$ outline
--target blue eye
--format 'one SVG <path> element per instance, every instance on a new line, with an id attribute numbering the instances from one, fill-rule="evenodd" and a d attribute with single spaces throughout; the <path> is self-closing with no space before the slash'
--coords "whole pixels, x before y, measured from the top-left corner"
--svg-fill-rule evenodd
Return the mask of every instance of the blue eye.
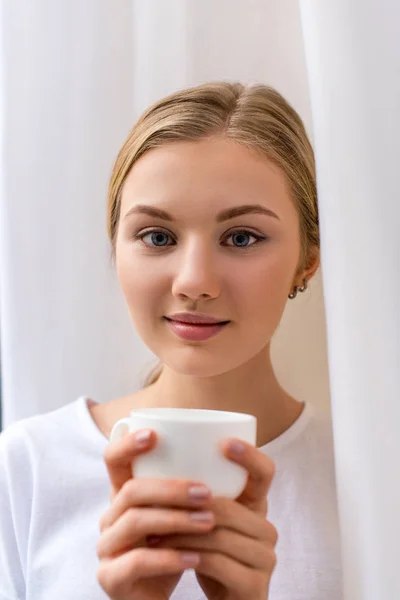
<path id="1" fill-rule="evenodd" d="M 134 240 L 141 240 L 148 248 L 163 248 L 168 247 L 177 243 L 173 240 L 173 244 L 168 244 L 168 238 L 172 240 L 172 235 L 161 230 L 146 231 L 148 232 L 139 233 L 134 236 Z M 234 240 L 234 244 L 224 244 L 234 248 L 243 248 L 245 249 L 253 246 L 262 241 L 267 239 L 266 237 L 247 230 L 239 230 L 229 234 L 225 239 L 230 239 Z M 250 238 L 253 238 L 254 242 L 250 243 Z M 150 239 L 150 241 L 146 241 L 146 237 Z"/>
<path id="2" fill-rule="evenodd" d="M 239 246 L 247 246 L 246 240 L 247 238 L 247 242 L 251 236 L 245 233 L 246 234 L 241 233 L 235 234 L 234 233 L 233 239 L 237 238 L 236 239 L 238 247 Z"/>
<path id="3" fill-rule="evenodd" d="M 151 231 L 139 237 L 143 240 L 147 237 L 150 236 L 151 241 L 154 246 L 157 247 L 162 247 L 166 245 L 167 245 L 167 238 L 169 237 L 168 234 L 162 231 Z"/>
<path id="4" fill-rule="evenodd" d="M 229 235 L 229 237 L 236 241 L 236 245 L 234 242 L 233 246 L 238 247 L 242 247 L 246 248 L 253 245 L 255 244 L 249 244 L 249 238 L 253 238 L 257 241 L 256 242 L 260 240 L 260 236 L 256 236 L 256 235 L 247 231 L 238 231 Z"/>

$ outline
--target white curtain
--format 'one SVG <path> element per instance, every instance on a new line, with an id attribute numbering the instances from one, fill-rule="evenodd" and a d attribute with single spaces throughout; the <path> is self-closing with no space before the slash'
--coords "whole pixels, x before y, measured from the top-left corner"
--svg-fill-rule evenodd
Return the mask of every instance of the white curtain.
<path id="1" fill-rule="evenodd" d="M 321 215 L 323 273 L 327 318 L 336 464 L 342 537 L 346 600 L 400 599 L 398 552 L 400 533 L 400 483 L 398 462 L 400 455 L 400 320 L 398 307 L 400 287 L 400 237 L 399 167 L 400 147 L 400 4 L 394 0 L 336 0 L 332 2 L 317 0 L 301 0 L 317 157 Z"/>
<path id="2" fill-rule="evenodd" d="M 84 393 L 102 402 L 134 391 L 154 359 L 139 340 L 131 324 L 110 258 L 106 233 L 106 191 L 113 160 L 135 119 L 149 103 L 176 89 L 213 79 L 238 79 L 246 82 L 261 81 L 274 85 L 296 106 L 311 133 L 311 117 L 298 0 L 233 2 L 229 0 L 193 2 L 189 0 L 68 0 L 22 0 L 4 2 L 2 23 L 4 84 L 2 90 L 4 129 L 2 151 L 3 190 L 0 203 L 1 317 L 4 427 L 14 420 L 57 408 Z M 289 304 L 274 344 L 274 360 L 279 376 L 290 392 L 330 410 L 321 280 L 317 277 L 310 291 Z"/>
<path id="3" fill-rule="evenodd" d="M 346 600 L 394 599 L 400 597 L 400 580 L 396 577 L 400 495 L 397 473 L 399 405 L 399 318 L 396 310 L 399 288 L 399 243 L 396 237 L 399 221 L 397 174 L 400 138 L 399 9 L 394 0 L 301 1 L 301 20 L 298 0 L 204 0 L 197 2 L 186 0 L 5 0 L 2 5 L 1 35 L 2 39 L 0 245 L 1 354 L 4 427 L 21 418 L 55 409 L 85 393 L 102 402 L 135 390 L 152 357 L 133 331 L 110 259 L 106 228 L 106 190 L 113 159 L 137 116 L 150 102 L 178 88 L 220 78 L 267 82 L 282 92 L 300 113 L 312 138 L 311 106 L 317 151 L 322 232 L 324 286 L 326 299 L 334 434 L 344 558 Z M 307 293 L 289 303 L 273 346 L 274 364 L 281 381 L 292 394 L 330 410 L 322 284 L 318 274 Z M 310 80 L 311 104 L 309 98 L 305 56 Z"/>
<path id="4" fill-rule="evenodd" d="M 4 426 L 16 419 L 56 408 L 83 394 L 92 395 L 101 401 L 132 388 L 132 377 L 138 358 L 138 344 L 119 293 L 114 271 L 110 264 L 108 241 L 106 237 L 106 190 L 112 162 L 134 119 L 132 5 L 129 1 L 89 0 L 19 0 L 4 3 L 2 24 L 4 85 L 3 90 L 4 123 L 2 166 L 4 177 L 1 205 L 1 297 L 3 412 Z"/>

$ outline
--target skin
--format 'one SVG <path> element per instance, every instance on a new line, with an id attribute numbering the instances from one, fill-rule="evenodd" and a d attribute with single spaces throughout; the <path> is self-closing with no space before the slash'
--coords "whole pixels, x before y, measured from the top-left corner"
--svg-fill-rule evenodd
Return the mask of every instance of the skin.
<path id="1" fill-rule="evenodd" d="M 181 142 L 151 150 L 134 165 L 124 185 L 116 249 L 116 267 L 131 318 L 144 342 L 166 365 L 157 383 L 132 395 L 90 408 L 94 419 L 107 438 L 114 423 L 135 407 L 152 406 L 210 408 L 250 413 L 258 418 L 257 446 L 261 446 L 286 431 L 300 415 L 304 405 L 288 395 L 277 380 L 270 361 L 270 341 L 279 324 L 292 287 L 313 276 L 319 264 L 318 253 L 310 270 L 298 274 L 300 254 L 299 220 L 282 172 L 266 159 L 223 137 L 193 142 Z M 110 506 L 102 517 L 97 551 L 99 559 L 98 580 L 111 599 L 167 600 L 187 567 L 182 562 L 182 552 L 195 551 L 197 562 L 190 564 L 208 600 L 266 600 L 275 563 L 278 532 L 267 519 L 267 496 L 276 468 L 271 458 L 247 443 L 240 455 L 233 455 L 226 439 L 221 444 L 221 453 L 247 470 L 248 478 L 244 491 L 236 500 L 210 497 L 196 504 L 189 499 L 188 488 L 196 482 L 134 479 L 134 457 L 153 448 L 158 440 L 154 431 L 146 445 L 139 446 L 137 432 L 107 446 L 104 457 L 111 483 Z M 173 333 L 163 316 L 186 311 L 196 311 L 231 322 L 219 335 L 202 342 L 183 341 Z M 218 222 L 217 215 L 236 206 L 256 204 L 274 213 L 276 217 L 253 213 Z M 140 204 L 169 212 L 172 221 L 132 212 Z M 212 513 L 210 522 L 193 525 L 187 513 L 204 509 Z M 156 240 L 149 232 L 149 227 L 159 232 Z M 159 536 L 159 540 L 151 544 L 148 536 Z"/>
<path id="2" fill-rule="evenodd" d="M 149 151 L 133 166 L 124 184 L 116 246 L 116 266 L 119 280 L 131 318 L 142 340 L 165 365 L 161 378 L 150 387 L 125 397 L 92 408 L 93 418 L 107 438 L 114 423 L 133 408 L 153 406 L 206 408 L 252 413 L 258 420 L 257 446 L 264 445 L 287 430 L 300 415 L 304 406 L 280 387 L 271 363 L 270 343 L 282 317 L 289 294 L 295 285 L 302 285 L 303 276 L 310 280 L 319 266 L 318 253 L 309 271 L 297 273 L 300 257 L 299 218 L 283 172 L 264 157 L 226 138 L 220 137 L 193 142 L 172 143 Z M 181 341 L 170 329 L 163 316 L 182 311 L 196 311 L 232 322 L 217 336 L 202 342 Z M 217 214 L 235 206 L 257 204 L 274 212 L 278 219 L 262 214 L 248 214 L 217 223 Z M 140 204 L 168 211 L 174 222 L 142 214 L 126 214 Z M 146 232 L 151 228 L 160 232 L 156 242 L 149 232 L 142 241 L 134 236 Z M 236 232 L 245 228 L 249 233 L 241 238 Z M 253 234 L 267 238 L 258 242 Z"/>
<path id="3" fill-rule="evenodd" d="M 210 495 L 195 501 L 189 494 L 190 488 L 200 482 L 178 480 L 134 479 L 135 457 L 154 448 L 157 442 L 156 432 L 150 432 L 150 436 L 145 443 L 140 443 L 137 432 L 107 446 L 104 457 L 111 484 L 111 504 L 100 520 L 101 535 L 97 544 L 99 563 L 97 578 L 110 600 L 168 600 L 186 568 L 193 568 L 198 582 L 208 600 L 267 600 L 271 576 L 277 563 L 275 549 L 279 534 L 272 523 L 267 520 L 267 496 L 275 471 L 273 460 L 245 442 L 242 452 L 234 454 L 227 439 L 221 443 L 221 451 L 227 459 L 239 464 L 248 471 L 247 484 L 241 495 L 235 500 Z M 209 512 L 211 518 L 207 521 L 191 521 L 189 514 Z M 188 563 L 182 559 L 190 552 L 195 561 Z M 158 541 L 150 540 L 158 535 Z"/>

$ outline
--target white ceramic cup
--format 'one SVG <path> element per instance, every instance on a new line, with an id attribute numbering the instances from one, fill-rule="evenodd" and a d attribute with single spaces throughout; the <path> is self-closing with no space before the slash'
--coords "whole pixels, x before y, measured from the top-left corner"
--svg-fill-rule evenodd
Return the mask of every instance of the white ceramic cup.
<path id="1" fill-rule="evenodd" d="M 255 446 L 256 438 L 257 419 L 253 415 L 224 411 L 186 408 L 139 408 L 131 411 L 129 417 L 121 419 L 113 426 L 110 437 L 110 443 L 118 440 L 128 432 L 132 433 L 139 430 L 148 428 L 157 432 L 158 442 L 153 449 L 135 457 L 133 464 L 133 473 L 135 478 L 183 479 L 201 482 L 208 486 L 214 495 L 235 499 L 240 495 L 246 484 L 248 473 L 243 467 L 232 462 L 223 455 L 218 444 L 226 438 L 235 437 Z"/>

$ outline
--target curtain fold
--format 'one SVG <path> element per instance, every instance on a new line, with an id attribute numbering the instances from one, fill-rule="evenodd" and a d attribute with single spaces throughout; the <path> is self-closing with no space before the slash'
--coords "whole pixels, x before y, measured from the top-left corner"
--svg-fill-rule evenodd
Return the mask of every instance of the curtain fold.
<path id="1" fill-rule="evenodd" d="M 106 232 L 106 193 L 112 162 L 134 120 L 133 95 L 132 6 L 130 1 L 111 2 L 107 0 L 37 1 L 4 2 L 2 20 L 4 85 L 2 90 L 3 114 L 2 167 L 4 181 L 0 212 L 1 309 L 3 407 L 4 426 L 17 419 L 57 408 L 86 393 L 102 401 L 133 387 L 133 372 L 138 343 L 130 323 L 109 258 L 109 247 Z"/>
<path id="2" fill-rule="evenodd" d="M 140 0 L 68 0 L 21 0 L 2 4 L 2 64 L 5 74 L 2 94 L 4 127 L 2 165 L 4 184 L 0 200 L 1 322 L 4 426 L 17 419 L 55 409 L 84 394 L 101 402 L 133 392 L 140 384 L 154 357 L 142 344 L 132 326 L 109 256 L 106 232 L 106 192 L 113 161 L 134 121 L 149 103 L 177 89 L 215 79 L 238 79 L 245 82 L 260 81 L 273 85 L 291 101 L 311 131 L 309 99 L 298 0 L 256 0 L 242 1 Z M 289 304 L 273 344 L 273 363 L 284 386 L 296 396 L 330 410 L 325 345 L 324 313 L 321 281 L 318 275 L 308 293 Z"/>
<path id="3" fill-rule="evenodd" d="M 400 148 L 400 4 L 389 0 L 338 0 L 330 3 L 317 0 L 300 0 L 309 78 L 315 142 L 320 204 L 323 274 L 327 320 L 329 361 L 339 509 L 341 523 L 345 593 L 345 600 L 367 600 L 400 598 L 398 559 L 400 488 L 398 473 L 400 406 L 400 322 L 398 304 L 400 285 L 400 212 L 398 179 Z"/>

